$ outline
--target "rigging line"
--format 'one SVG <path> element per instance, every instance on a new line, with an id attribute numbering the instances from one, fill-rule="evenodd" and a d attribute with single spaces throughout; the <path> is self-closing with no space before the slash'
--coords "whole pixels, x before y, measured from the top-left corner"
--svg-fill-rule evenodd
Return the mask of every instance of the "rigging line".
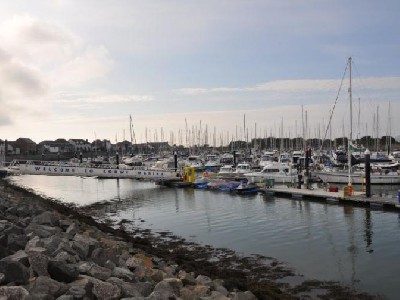
<path id="1" fill-rule="evenodd" d="M 337 94 L 329 119 L 328 124 L 326 128 L 325 132 L 319 151 L 321 153 L 323 145 L 327 135 L 329 127 L 331 126 L 331 123 L 334 111 L 340 94 L 343 84 L 346 74 L 347 70 L 349 66 L 349 64 L 347 61 L 346 67 L 343 74 L 339 88 Z"/>
<path id="2" fill-rule="evenodd" d="M 366 92 L 369 90 L 368 89 L 358 70 L 357 66 L 353 61 L 353 68 L 358 77 L 357 77 L 359 82 L 362 89 Z M 373 100 L 372 98 L 367 96 L 367 93 L 365 93 L 365 95 L 364 97 L 368 100 L 366 101 L 363 100 L 363 103 L 368 102 L 372 105 L 365 105 L 365 106 L 369 111 L 371 113 L 375 112 L 371 110 L 373 102 Z"/>

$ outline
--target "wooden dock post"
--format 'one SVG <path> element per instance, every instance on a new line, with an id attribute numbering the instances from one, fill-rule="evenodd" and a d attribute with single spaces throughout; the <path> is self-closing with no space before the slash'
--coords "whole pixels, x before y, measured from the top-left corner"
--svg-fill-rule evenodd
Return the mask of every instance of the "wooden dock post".
<path id="1" fill-rule="evenodd" d="M 367 149 L 366 148 L 365 155 L 365 172 L 366 186 L 366 190 L 365 194 L 367 198 L 370 198 L 371 196 L 371 180 L 370 175 L 371 171 L 370 162 L 370 151 Z"/>

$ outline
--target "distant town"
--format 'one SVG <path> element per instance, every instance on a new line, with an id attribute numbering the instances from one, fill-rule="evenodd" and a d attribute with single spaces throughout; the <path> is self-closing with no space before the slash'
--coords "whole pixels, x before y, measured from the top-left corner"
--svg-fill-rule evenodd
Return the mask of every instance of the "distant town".
<path id="1" fill-rule="evenodd" d="M 196 153 L 214 151 L 225 152 L 233 150 L 246 150 L 254 151 L 271 150 L 275 149 L 288 151 L 293 150 L 302 150 L 304 146 L 316 149 L 323 149 L 327 150 L 342 147 L 347 148 L 347 138 L 342 137 L 331 140 L 309 139 L 305 141 L 301 138 L 282 138 L 269 137 L 265 138 L 253 138 L 250 142 L 242 141 L 232 141 L 224 145 L 216 146 L 214 140 L 214 145 L 209 145 L 203 142 L 200 138 L 196 141 L 192 140 L 184 145 L 171 145 L 167 142 L 150 142 L 137 144 L 126 140 L 121 142 L 117 142 L 113 144 L 110 140 L 103 140 L 97 139 L 91 142 L 86 139 L 68 139 L 60 138 L 53 141 L 47 140 L 41 142 L 37 144 L 29 138 L 18 138 L 16 141 L 0 140 L 0 154 L 6 156 L 6 160 L 17 158 L 23 158 L 28 156 L 33 159 L 61 159 L 75 157 L 82 155 L 85 157 L 93 157 L 106 154 L 111 155 L 120 154 L 118 155 L 149 154 L 159 154 L 165 152 L 177 151 L 183 155 L 195 152 Z M 365 136 L 354 141 L 354 144 L 375 151 L 383 151 L 388 152 L 396 150 L 400 150 L 400 142 L 393 137 L 383 136 L 380 138 L 374 138 L 370 136 Z"/>

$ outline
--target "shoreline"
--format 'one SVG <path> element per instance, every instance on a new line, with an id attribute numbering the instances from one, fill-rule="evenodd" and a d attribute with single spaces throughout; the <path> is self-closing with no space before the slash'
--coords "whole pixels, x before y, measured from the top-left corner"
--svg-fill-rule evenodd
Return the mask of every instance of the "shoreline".
<path id="1" fill-rule="evenodd" d="M 79 222 L 82 228 L 90 228 L 94 236 L 98 235 L 132 245 L 131 251 L 135 251 L 151 257 L 156 261 L 162 261 L 175 266 L 177 276 L 179 270 L 183 272 L 193 273 L 193 277 L 200 275 L 215 279 L 223 280 L 223 286 L 229 293 L 223 297 L 230 296 L 234 299 L 252 299 L 250 298 L 233 298 L 238 295 L 254 295 L 259 299 L 372 299 L 376 296 L 356 292 L 347 287 L 335 282 L 312 280 L 307 280 L 274 258 L 255 255 L 251 257 L 242 256 L 229 249 L 215 248 L 207 245 L 203 246 L 176 236 L 169 232 L 162 232 L 157 235 L 149 230 L 135 228 L 128 230 L 129 220 L 123 220 L 118 224 L 112 224 L 106 220 L 101 221 L 94 216 L 96 206 L 101 209 L 101 204 L 96 204 L 86 207 L 78 207 L 42 197 L 20 187 L 13 185 L 3 179 L 0 184 L 0 198 L 5 198 L 19 204 L 36 203 L 47 210 L 52 210 L 71 220 Z M 298 280 L 297 284 L 290 283 L 290 278 L 300 278 L 305 280 Z M 209 289 L 206 297 L 211 297 L 211 292 L 216 292 Z"/>

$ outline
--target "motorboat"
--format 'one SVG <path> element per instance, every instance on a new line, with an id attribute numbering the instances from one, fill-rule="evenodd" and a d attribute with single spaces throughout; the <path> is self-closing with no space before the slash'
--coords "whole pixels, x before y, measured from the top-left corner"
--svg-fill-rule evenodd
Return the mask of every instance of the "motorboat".
<path id="1" fill-rule="evenodd" d="M 263 182 L 267 179 L 273 179 L 275 183 L 281 183 L 283 184 L 296 182 L 297 178 L 297 172 L 293 169 L 287 164 L 274 163 L 266 166 L 259 172 L 255 172 L 245 173 L 244 176 L 251 182 Z"/>

